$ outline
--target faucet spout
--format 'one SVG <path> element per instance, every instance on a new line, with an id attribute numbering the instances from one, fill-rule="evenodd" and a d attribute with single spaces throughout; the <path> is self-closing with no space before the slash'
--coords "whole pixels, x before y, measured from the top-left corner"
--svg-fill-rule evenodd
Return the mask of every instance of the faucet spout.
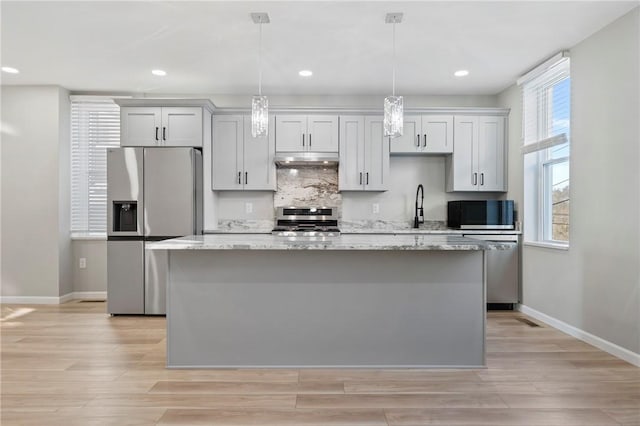
<path id="1" fill-rule="evenodd" d="M 417 188 L 416 194 L 415 205 L 414 228 L 418 229 L 420 224 L 424 223 L 424 210 L 423 206 L 424 198 L 424 189 L 422 184 L 419 184 Z M 420 196 L 420 207 L 418 204 L 418 200 Z"/>

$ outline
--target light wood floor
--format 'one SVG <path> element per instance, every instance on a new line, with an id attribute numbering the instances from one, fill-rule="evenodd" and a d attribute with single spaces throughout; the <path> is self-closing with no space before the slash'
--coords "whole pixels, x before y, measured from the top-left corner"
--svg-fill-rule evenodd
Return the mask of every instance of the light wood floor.
<path id="1" fill-rule="evenodd" d="M 165 424 L 246 425 L 482 425 L 493 426 L 516 425 L 640 425 L 640 369 L 546 326 L 532 327 L 518 320 L 527 317 L 516 313 L 490 313 L 488 324 L 488 368 L 468 370 L 281 370 L 165 370 L 165 318 L 111 317 L 105 314 L 105 302 L 74 302 L 58 306 L 3 305 L 1 313 L 1 425 L 124 425 Z"/>

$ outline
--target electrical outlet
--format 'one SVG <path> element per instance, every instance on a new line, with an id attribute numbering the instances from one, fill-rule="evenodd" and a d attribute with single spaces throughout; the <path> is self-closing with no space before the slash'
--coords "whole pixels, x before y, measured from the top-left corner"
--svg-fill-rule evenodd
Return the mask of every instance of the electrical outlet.
<path id="1" fill-rule="evenodd" d="M 82 257 L 83 258 L 79 258 L 79 268 L 81 269 L 85 269 L 86 267 L 86 258 Z"/>
<path id="2" fill-rule="evenodd" d="M 245 204 L 245 213 L 249 214 L 253 212 L 253 203 L 249 202 L 248 202 L 246 203 Z"/>
<path id="3" fill-rule="evenodd" d="M 372 206 L 372 213 L 375 214 L 379 214 L 380 210 L 380 206 L 379 203 L 373 203 Z"/>

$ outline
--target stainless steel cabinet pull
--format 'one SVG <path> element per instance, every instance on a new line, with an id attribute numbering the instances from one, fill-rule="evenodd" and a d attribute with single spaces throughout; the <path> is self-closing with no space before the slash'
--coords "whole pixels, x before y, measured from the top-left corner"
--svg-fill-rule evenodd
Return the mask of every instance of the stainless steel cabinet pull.
<path id="1" fill-rule="evenodd" d="M 474 173 L 473 176 L 473 185 L 477 185 L 477 173 Z"/>
<path id="2" fill-rule="evenodd" d="M 238 184 L 241 184 L 241 172 L 238 172 Z"/>
<path id="3" fill-rule="evenodd" d="M 309 133 L 309 147 L 311 147 L 312 143 L 311 133 L 310 135 Z"/>
<path id="4" fill-rule="evenodd" d="M 416 138 L 417 140 L 416 146 L 419 147 L 420 147 L 420 136 L 418 133 Z"/>
<path id="5" fill-rule="evenodd" d="M 248 184 L 248 172 L 245 171 L 245 184 Z"/>
<path id="6" fill-rule="evenodd" d="M 363 178 L 362 173 L 361 171 L 359 174 L 359 183 L 361 186 L 363 182 L 362 181 L 362 176 Z"/>
<path id="7" fill-rule="evenodd" d="M 367 171 L 366 176 L 366 185 L 369 185 L 369 174 Z"/>
<path id="8" fill-rule="evenodd" d="M 159 127 L 155 127 L 155 140 L 158 141 L 159 139 L 158 135 L 159 129 Z"/>
<path id="9" fill-rule="evenodd" d="M 484 183 L 484 173 L 481 173 L 480 176 L 480 183 L 483 187 Z"/>
<path id="10" fill-rule="evenodd" d="M 303 132 L 302 137 L 302 144 L 304 148 L 305 145 L 305 135 Z"/>
<path id="11" fill-rule="evenodd" d="M 426 147 L 427 145 L 427 134 L 424 134 L 424 143 L 423 147 Z"/>
<path id="12" fill-rule="evenodd" d="M 163 135 L 162 133 L 163 140 L 167 141 L 166 140 L 166 127 L 163 127 Z"/>

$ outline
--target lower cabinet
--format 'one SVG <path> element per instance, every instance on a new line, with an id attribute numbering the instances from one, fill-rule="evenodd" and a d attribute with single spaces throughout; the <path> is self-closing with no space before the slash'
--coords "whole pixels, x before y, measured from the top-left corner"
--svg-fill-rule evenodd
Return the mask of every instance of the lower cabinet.
<path id="1" fill-rule="evenodd" d="M 212 148 L 212 190 L 276 190 L 276 172 L 274 160 L 275 151 L 274 120 L 271 116 L 269 125 L 270 129 L 268 137 L 260 137 L 254 138 L 251 133 L 251 117 L 247 115 L 219 115 L 214 117 L 214 132 Z"/>
<path id="2" fill-rule="evenodd" d="M 384 191 L 388 189 L 389 171 L 389 138 L 384 136 L 383 116 L 340 116 L 340 139 L 339 191 Z"/>

